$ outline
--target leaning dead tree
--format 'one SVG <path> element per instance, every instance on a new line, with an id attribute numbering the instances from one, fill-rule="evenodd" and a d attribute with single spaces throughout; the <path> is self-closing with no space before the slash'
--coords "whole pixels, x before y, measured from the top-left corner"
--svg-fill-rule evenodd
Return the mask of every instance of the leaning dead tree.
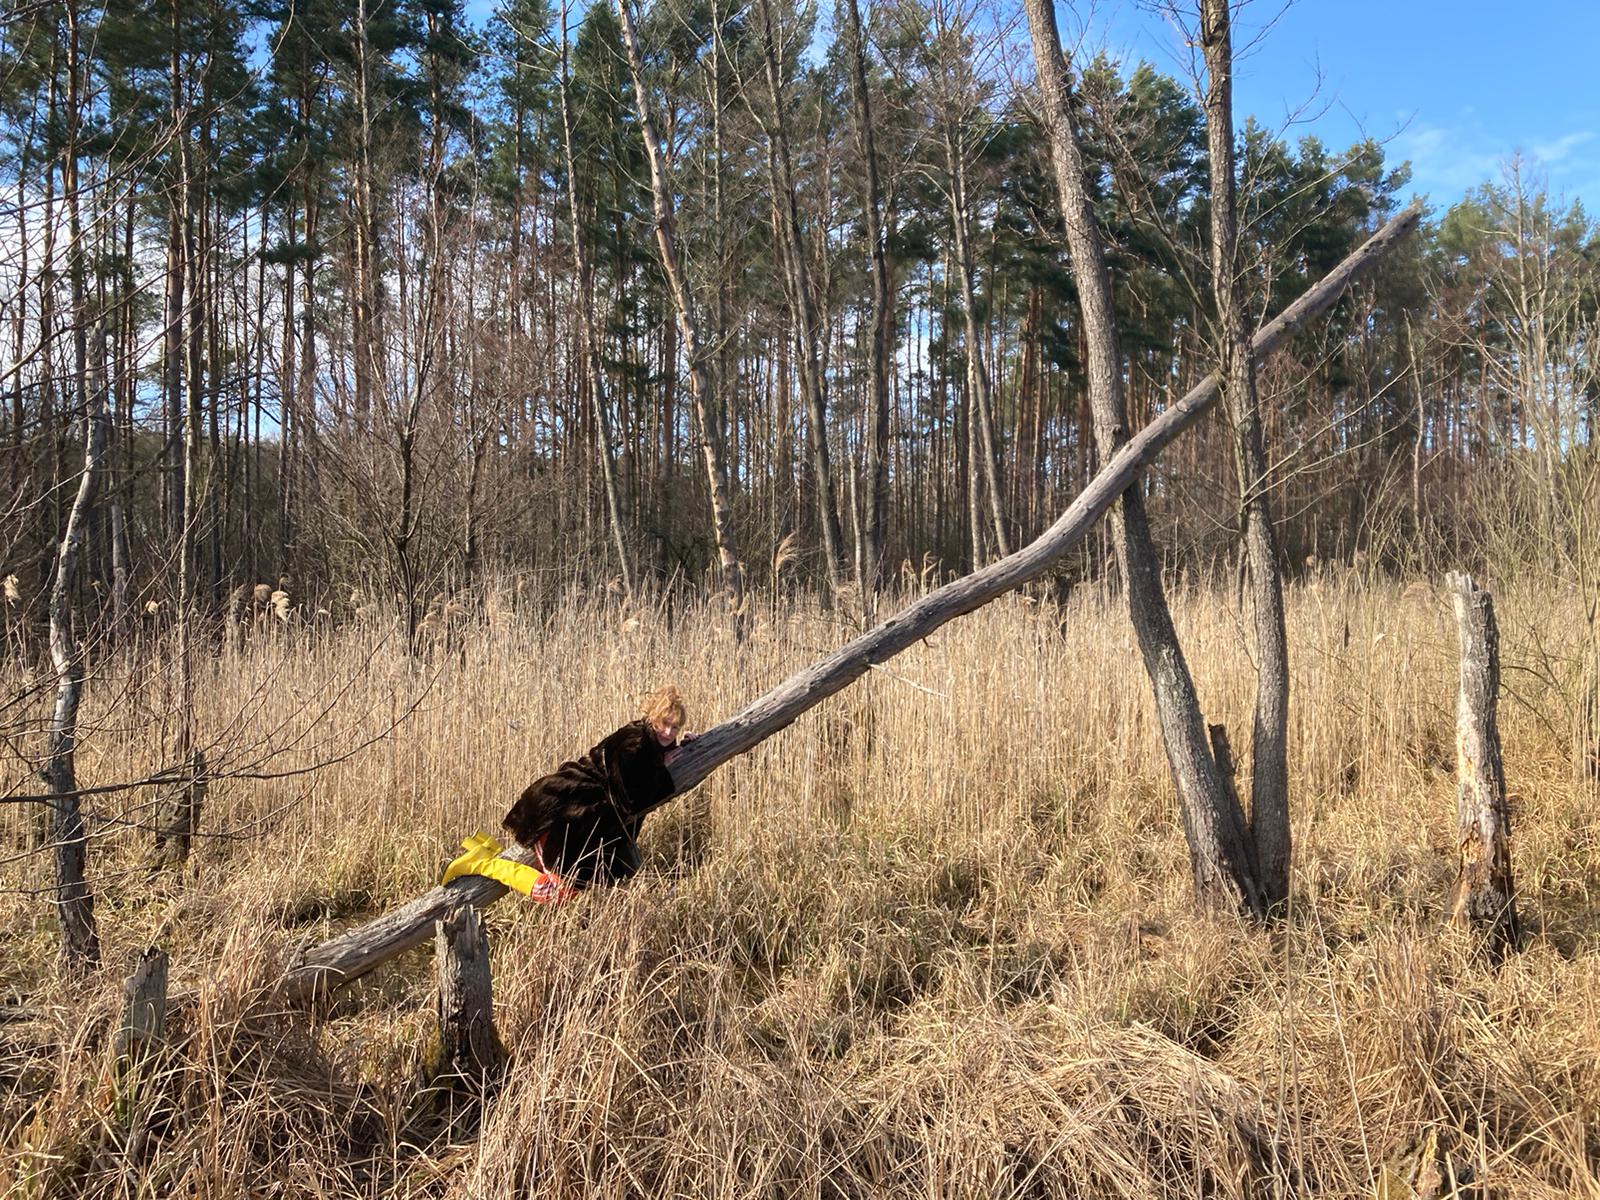
<path id="1" fill-rule="evenodd" d="M 1457 622 L 1460 648 L 1460 676 L 1457 711 L 1458 825 L 1459 865 L 1451 906 L 1452 919 L 1484 934 L 1489 952 L 1497 957 L 1517 947 L 1520 937 L 1510 850 L 1510 822 L 1497 718 L 1499 682 L 1498 632 L 1492 597 L 1465 573 L 1452 573 L 1446 580 Z"/>
<path id="2" fill-rule="evenodd" d="M 715 769 L 783 729 L 805 712 L 948 622 L 1041 576 L 1078 542 L 1162 450 L 1203 416 L 1217 400 L 1221 381 L 1213 373 L 1122 445 L 1056 522 L 1034 542 L 985 568 L 929 593 L 893 617 L 791 677 L 687 746 L 670 768 L 677 795 L 693 788 Z M 484 906 L 506 894 L 507 888 L 485 877 L 460 878 L 307 951 L 285 974 L 276 991 L 283 1000 L 303 999 L 357 979 L 427 939 L 444 913 L 462 903 Z M 1361 276 L 1416 227 L 1421 209 L 1415 205 L 1393 219 L 1255 336 L 1254 356 L 1264 358 L 1329 308 L 1352 281 Z M 513 849 L 506 857 L 529 862 L 525 851 Z"/>

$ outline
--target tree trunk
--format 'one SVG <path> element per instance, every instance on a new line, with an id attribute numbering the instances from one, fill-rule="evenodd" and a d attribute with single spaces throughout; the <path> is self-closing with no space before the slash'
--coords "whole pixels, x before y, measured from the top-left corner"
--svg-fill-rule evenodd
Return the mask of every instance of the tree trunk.
<path id="1" fill-rule="evenodd" d="M 1262 913 L 1262 903 L 1251 862 L 1243 814 L 1233 802 L 1218 772 L 1191 676 L 1173 625 L 1160 574 L 1160 563 L 1139 489 L 1129 489 L 1112 518 L 1113 541 L 1126 586 L 1130 616 L 1153 688 L 1167 756 L 1178 795 L 1198 899 L 1203 907 Z M 1127 415 L 1110 275 L 1085 182 L 1068 67 L 1062 53 L 1051 0 L 1025 0 L 1032 34 L 1047 131 L 1082 314 L 1095 438 L 1102 460 L 1110 461 L 1127 439 Z"/>
<path id="2" fill-rule="evenodd" d="M 769 126 L 752 104 L 751 111 L 767 137 L 768 169 L 784 274 L 797 350 L 797 360 L 806 401 L 807 429 L 823 553 L 830 593 L 837 596 L 843 583 L 842 536 L 828 438 L 822 367 L 818 344 L 820 334 L 794 181 L 777 50 L 777 33 L 770 0 L 760 0 L 764 73 L 772 116 Z"/>
<path id="3" fill-rule="evenodd" d="M 378 383 L 381 347 L 375 331 L 377 286 L 374 240 L 376 226 L 372 195 L 372 132 L 370 47 L 368 41 L 368 8 L 366 0 L 357 0 L 357 11 L 351 24 L 352 42 L 356 62 L 355 87 L 358 117 L 354 180 L 351 196 L 355 282 L 351 315 L 354 387 L 354 414 L 356 429 L 366 430 Z"/>
<path id="4" fill-rule="evenodd" d="M 155 860 L 157 866 L 177 866 L 186 860 L 198 822 L 200 805 L 204 792 L 204 759 L 194 744 L 193 630 L 195 595 L 194 577 L 198 458 L 200 446 L 200 402 L 203 369 L 199 322 L 200 294 L 198 252 L 194 239 L 192 204 L 195 198 L 191 184 L 187 140 L 179 145 L 182 248 L 182 275 L 194 318 L 185 323 L 187 394 L 183 432 L 183 483 L 179 521 L 177 621 L 176 625 L 177 715 L 174 760 L 186 774 L 168 793 L 157 820 L 155 835 Z"/>
<path id="5" fill-rule="evenodd" d="M 1499 670 L 1498 632 L 1492 597 L 1464 573 L 1451 573 L 1446 581 L 1456 616 L 1460 649 L 1460 676 L 1457 711 L 1457 735 L 1459 867 L 1451 905 L 1451 918 L 1484 934 L 1491 954 L 1498 958 L 1518 947 L 1520 939 L 1510 847 L 1510 826 L 1497 717 Z"/>
<path id="6" fill-rule="evenodd" d="M 706 355 L 688 286 L 677 255 L 672 201 L 667 168 L 651 114 L 642 61 L 628 0 L 616 1 L 650 173 L 656 242 L 686 355 L 710 491 L 714 534 L 727 597 L 741 629 L 744 600 L 743 577 L 733 522 L 731 488 L 724 447 L 723 413 L 715 411 Z"/>
<path id="7" fill-rule="evenodd" d="M 43 772 L 50 795 L 56 880 L 53 902 L 57 910 L 63 963 L 71 970 L 84 970 L 99 966 L 100 950 L 91 894 L 84 876 L 87 837 L 80 808 L 74 756 L 83 674 L 82 650 L 74 633 L 71 597 L 83 539 L 89 520 L 107 440 L 106 397 L 100 368 L 104 360 L 104 328 L 97 325 L 90 361 L 89 395 L 85 398 L 85 449 L 84 468 L 59 547 L 49 609 L 49 648 L 57 683 L 56 700 L 49 728 L 49 756 Z"/>
<path id="8" fill-rule="evenodd" d="M 624 532 L 614 456 L 615 446 L 595 312 L 592 266 L 589 260 L 578 200 L 569 95 L 570 87 L 566 9 L 564 4 L 562 12 L 562 50 L 560 100 L 574 264 L 578 285 L 585 359 L 590 379 L 590 392 L 600 450 L 600 463 L 612 532 L 626 595 L 632 597 L 635 587 L 635 570 Z"/>
<path id="9" fill-rule="evenodd" d="M 135 343 L 137 322 L 134 313 L 133 244 L 135 205 L 130 197 L 123 226 L 123 266 L 118 279 L 117 306 L 121 311 L 114 357 L 117 363 L 116 405 L 110 419 L 108 453 L 111 457 L 107 470 L 112 497 L 110 507 L 112 576 L 112 636 L 120 641 L 128 629 L 131 560 L 127 516 L 132 479 L 130 458 L 132 418 L 137 385 Z M 100 369 L 105 370 L 105 358 Z"/>
<path id="10" fill-rule="evenodd" d="M 983 570 L 935 589 L 882 624 L 793 676 L 735 715 L 688 744 L 670 768 L 677 796 L 689 790 L 717 768 L 792 723 L 797 717 L 944 624 L 1043 574 L 1077 543 L 1161 451 L 1209 410 L 1219 396 L 1220 380 L 1213 373 L 1118 449 L 1057 521 L 1035 542 Z M 347 931 L 308 951 L 287 971 L 275 993 L 285 1000 L 298 1000 L 345 985 L 425 940 L 439 918 L 462 901 L 479 907 L 501 898 L 508 889 L 492 880 L 472 875 L 439 887 L 377 919 Z M 1418 224 L 1420 209 L 1416 204 L 1392 220 L 1255 336 L 1255 357 L 1264 358 L 1333 304 L 1349 283 L 1367 271 Z M 521 862 L 529 862 L 529 852 L 514 847 L 505 857 Z"/>
<path id="11" fill-rule="evenodd" d="M 178 539 L 184 505 L 183 488 L 183 467 L 180 449 L 184 424 L 182 390 L 184 312 L 184 275 L 182 259 L 182 228 L 178 202 L 175 198 L 171 203 L 166 254 L 166 281 L 164 323 L 163 382 L 164 387 L 163 430 L 164 528 L 169 543 Z"/>
<path id="12" fill-rule="evenodd" d="M 1262 904 L 1271 909 L 1288 899 L 1291 858 L 1287 755 L 1289 692 L 1288 652 L 1281 576 L 1269 497 L 1268 467 L 1264 448 L 1242 275 L 1235 188 L 1230 0 L 1202 0 L 1202 45 L 1209 79 L 1205 95 L 1211 175 L 1211 245 L 1213 288 L 1218 317 L 1217 342 L 1225 395 L 1234 425 L 1237 473 L 1256 640 L 1257 690 L 1253 724 L 1250 832 Z"/>
<path id="13" fill-rule="evenodd" d="M 862 507 L 862 571 L 865 611 L 869 612 L 882 582 L 882 560 L 885 550 L 888 498 L 889 378 L 893 357 L 893 313 L 885 237 L 881 212 L 883 206 L 866 69 L 866 56 L 858 0 L 848 0 L 846 7 L 853 98 L 863 161 L 866 187 L 863 204 L 872 264 L 871 335 L 868 347 L 868 369 L 871 393 L 864 452 L 866 493 Z"/>
<path id="14" fill-rule="evenodd" d="M 973 533 L 974 566 L 981 566 L 981 536 L 975 522 L 981 509 L 979 495 L 986 504 L 1000 556 L 1010 554 L 1010 542 L 1005 523 L 999 457 L 994 421 L 991 382 L 985 359 L 983 338 L 976 311 L 976 287 L 964 159 L 959 144 L 959 133 L 946 128 L 943 137 L 946 156 L 955 261 L 962 304 L 966 369 L 970 399 L 969 457 L 979 468 L 969 484 L 977 492 L 972 501 L 975 526 Z"/>
<path id="15" fill-rule="evenodd" d="M 435 923 L 435 965 L 437 981 L 437 1048 L 426 1056 L 424 1071 L 429 1084 L 451 1083 L 475 1087 L 499 1072 L 507 1056 L 494 1024 L 489 947 L 480 915 L 471 905 L 463 904 L 447 913 Z"/>

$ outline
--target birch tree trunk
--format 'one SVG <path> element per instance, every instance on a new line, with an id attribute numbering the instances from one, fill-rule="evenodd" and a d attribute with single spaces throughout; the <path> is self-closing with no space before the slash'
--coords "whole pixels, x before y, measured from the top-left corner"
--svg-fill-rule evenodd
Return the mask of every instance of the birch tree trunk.
<path id="1" fill-rule="evenodd" d="M 1114 548 L 1126 584 L 1130 616 L 1151 682 L 1189 849 L 1197 896 L 1203 907 L 1242 909 L 1258 916 L 1263 909 L 1242 812 L 1223 783 L 1212 752 L 1194 684 L 1174 628 L 1160 575 L 1160 563 L 1140 493 L 1135 487 L 1123 495 L 1112 519 Z M 1085 182 L 1069 69 L 1061 49 L 1052 0 L 1026 0 L 1043 103 L 1043 114 L 1081 307 L 1095 439 L 1102 461 L 1110 461 L 1128 438 L 1121 357 L 1109 270 Z"/>
<path id="2" fill-rule="evenodd" d="M 1291 836 L 1288 797 L 1287 736 L 1289 701 L 1288 651 L 1280 567 L 1268 493 L 1269 483 L 1243 285 L 1235 185 L 1230 0 L 1202 0 L 1202 46 L 1207 69 L 1205 100 L 1211 170 L 1211 248 L 1213 287 L 1218 319 L 1217 338 L 1226 400 L 1234 426 L 1237 474 L 1256 641 L 1257 689 L 1253 723 L 1250 833 L 1263 904 L 1269 908 L 1287 901 L 1291 866 Z"/>
<path id="3" fill-rule="evenodd" d="M 103 380 L 104 328 L 97 324 L 89 366 L 88 394 L 85 406 L 85 458 L 79 484 L 58 549 L 57 565 L 49 603 L 49 648 L 56 679 L 56 698 L 49 728 L 49 755 L 43 773 L 50 796 L 56 880 L 53 902 L 58 916 L 61 958 L 69 970 L 86 970 L 99 966 L 100 952 L 92 895 L 85 880 L 86 833 L 80 807 L 74 757 L 83 677 L 82 649 L 73 627 L 72 596 L 84 535 L 88 527 L 107 440 L 106 398 Z"/>
<path id="4" fill-rule="evenodd" d="M 725 587 L 734 613 L 743 611 L 744 589 L 732 512 L 731 487 L 724 446 L 723 414 L 715 409 L 704 344 L 676 247 L 672 196 L 664 156 L 652 117 L 637 35 L 628 0 L 616 1 L 650 173 L 656 241 L 685 352 L 710 491 L 714 533 Z"/>

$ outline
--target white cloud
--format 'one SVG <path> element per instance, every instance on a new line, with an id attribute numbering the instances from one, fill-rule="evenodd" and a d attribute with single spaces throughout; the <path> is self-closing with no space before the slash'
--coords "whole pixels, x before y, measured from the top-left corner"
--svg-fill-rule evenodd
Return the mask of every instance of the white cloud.
<path id="1" fill-rule="evenodd" d="M 1495 146 L 1477 130 L 1433 125 L 1414 124 L 1394 136 L 1386 156 L 1392 162 L 1410 161 L 1413 173 L 1412 188 L 1431 194 L 1436 202 L 1449 203 L 1469 189 L 1497 175 L 1500 162 L 1511 152 L 1511 148 Z"/>
<path id="2" fill-rule="evenodd" d="M 1386 158 L 1394 164 L 1409 160 L 1412 166 L 1412 190 L 1430 195 L 1437 204 L 1449 204 L 1482 183 L 1500 180 L 1506 163 L 1520 152 L 1527 166 L 1546 179 L 1552 195 L 1569 199 L 1596 195 L 1595 180 L 1600 171 L 1600 132 L 1581 130 L 1533 142 L 1508 140 L 1490 133 L 1475 121 L 1465 120 L 1451 125 L 1415 123 L 1396 134 L 1386 147 Z"/>
<path id="3" fill-rule="evenodd" d="M 1591 129 L 1567 134 L 1552 141 L 1533 144 L 1530 148 L 1531 153 L 1547 164 L 1555 164 L 1567 158 L 1575 148 L 1595 138 L 1596 134 Z"/>

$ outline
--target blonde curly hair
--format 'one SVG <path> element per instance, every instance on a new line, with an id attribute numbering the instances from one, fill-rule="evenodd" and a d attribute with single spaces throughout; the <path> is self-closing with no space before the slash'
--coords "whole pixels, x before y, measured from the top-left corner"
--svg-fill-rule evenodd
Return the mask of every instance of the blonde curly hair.
<path id="1" fill-rule="evenodd" d="M 666 685 L 650 693 L 645 699 L 642 716 L 654 724 L 683 726 L 687 720 L 685 700 L 675 685 Z"/>

